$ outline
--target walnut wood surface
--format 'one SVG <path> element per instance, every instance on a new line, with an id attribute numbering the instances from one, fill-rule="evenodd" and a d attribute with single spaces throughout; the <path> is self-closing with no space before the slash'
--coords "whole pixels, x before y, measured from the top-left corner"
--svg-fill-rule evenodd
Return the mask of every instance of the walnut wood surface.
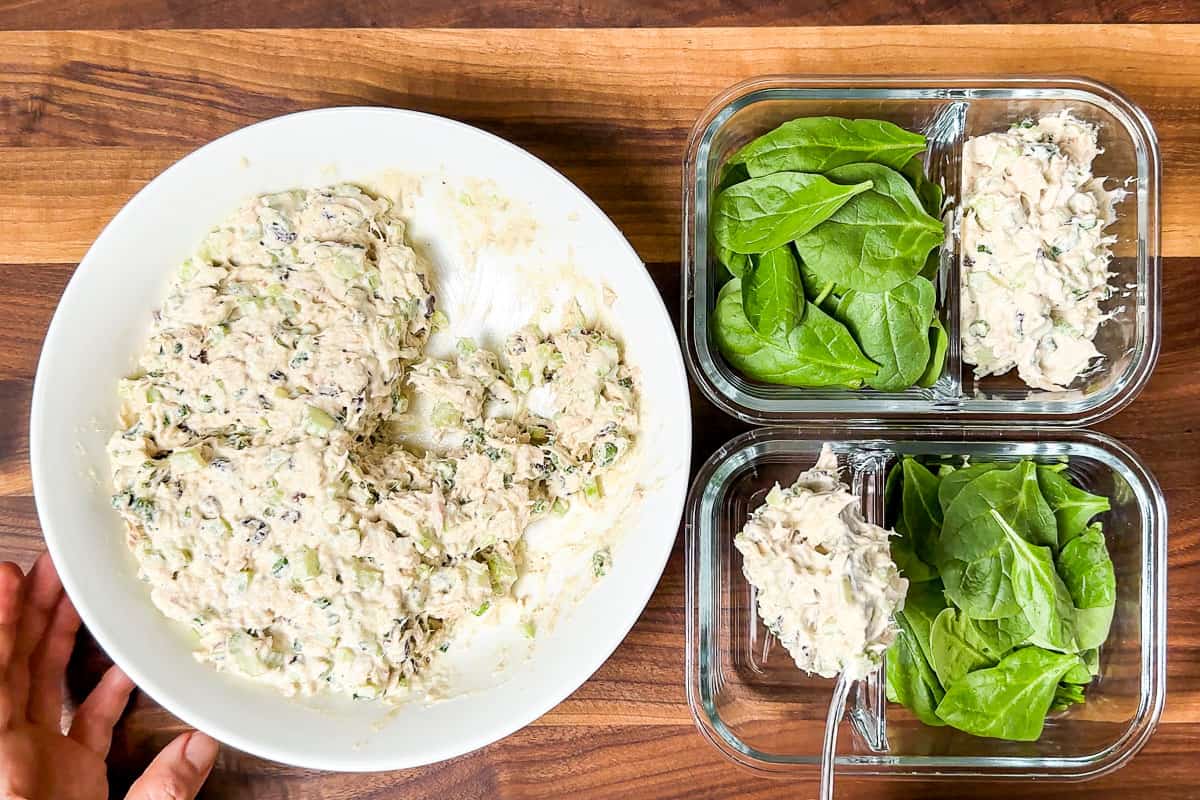
<path id="1" fill-rule="evenodd" d="M 1036 0 L 773 0 L 507 0 L 409 0 L 400 3 L 375 0 L 288 0 L 276 3 L 252 3 L 241 0 L 83 0 L 65 3 L 60 0 L 7 0 L 0 4 L 0 29 L 240 28 L 247 27 L 311 28 L 316 27 L 424 27 L 501 28 L 825 25 L 1028 23 L 1172 23 L 1200 21 L 1200 8 L 1187 0 L 1059 0 L 1053 3 Z"/>
<path id="2" fill-rule="evenodd" d="M 455 117 L 493 131 L 536 153 L 572 178 L 609 213 L 637 247 L 674 314 L 679 290 L 680 161 L 693 118 L 716 93 L 740 78 L 766 73 L 1080 73 L 1111 83 L 1143 105 L 1159 129 L 1164 161 L 1164 348 L 1154 378 L 1136 403 L 1100 428 L 1121 438 L 1143 456 L 1166 490 L 1171 517 L 1168 698 L 1162 726 L 1145 749 L 1126 769 L 1086 784 L 840 783 L 840 798 L 1060 797 L 1124 798 L 1134 786 L 1146 798 L 1193 798 L 1200 773 L 1200 630 L 1194 609 L 1200 604 L 1200 433 L 1200 383 L 1194 375 L 1200 359 L 1200 206 L 1193 188 L 1200 177 L 1200 27 L 1073 26 L 1032 29 L 965 28 L 517 31 L 273 31 L 0 33 L 0 556 L 28 565 L 42 548 L 29 477 L 27 423 L 30 393 L 42 337 L 61 291 L 91 239 L 128 197 L 171 161 L 203 142 L 262 117 L 320 105 L 375 104 L 416 108 Z M 815 783 L 756 778 L 725 761 L 692 726 L 683 686 L 683 569 L 679 546 L 638 625 L 609 661 L 577 692 L 530 727 L 486 749 L 442 765 L 381 775 L 341 776 L 290 769 L 226 749 L 204 796 L 212 798 L 598 798 L 815 797 Z M 122 724 L 114 754 L 114 788 L 122 786 L 181 725 L 146 697 L 139 697 Z M 744 428 L 693 394 L 697 461 Z M 89 641 L 78 653 L 72 672 L 72 693 L 81 696 L 102 669 L 104 658 Z M 142 2 L 174 24 L 191 24 L 186 4 Z M 0 6 L 0 26 L 41 6 L 34 1 Z M 367 13 L 367 4 L 349 3 L 347 13 Z M 932 15 L 950 4 L 925 3 Z"/>

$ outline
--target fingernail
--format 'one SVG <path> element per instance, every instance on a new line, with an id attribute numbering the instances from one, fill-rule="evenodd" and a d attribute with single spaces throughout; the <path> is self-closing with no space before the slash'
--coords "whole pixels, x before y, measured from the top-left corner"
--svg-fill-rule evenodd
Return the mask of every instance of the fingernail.
<path id="1" fill-rule="evenodd" d="M 193 767 L 200 771 L 207 771 L 212 765 L 216 757 L 218 749 L 218 743 L 210 737 L 200 732 L 195 732 L 189 739 L 185 748 L 184 757 Z"/>

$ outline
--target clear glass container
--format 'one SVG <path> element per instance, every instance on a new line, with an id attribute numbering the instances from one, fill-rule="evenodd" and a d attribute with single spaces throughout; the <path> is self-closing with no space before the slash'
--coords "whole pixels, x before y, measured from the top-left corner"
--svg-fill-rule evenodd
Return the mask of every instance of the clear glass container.
<path id="1" fill-rule="evenodd" d="M 884 481 L 891 464 L 905 454 L 970 456 L 974 460 L 1069 459 L 1068 474 L 1083 488 L 1109 497 L 1113 509 L 1101 516 L 1116 574 L 1117 600 L 1111 635 L 1101 650 L 1100 674 L 1087 691 L 1087 702 L 1050 715 L 1038 742 L 1007 742 L 924 725 L 903 707 L 885 702 L 881 670 L 856 689 L 847 705 L 849 722 L 841 725 L 836 769 L 839 775 L 881 776 L 1087 779 L 1121 767 L 1146 742 L 1162 711 L 1165 691 L 1166 511 L 1160 487 L 1136 455 L 1115 440 L 1096 432 L 1044 430 L 1015 434 L 998 428 L 962 428 L 948 432 L 927 426 L 848 425 L 813 431 L 769 427 L 741 435 L 720 448 L 701 468 L 690 493 L 686 515 L 687 691 L 693 715 L 704 736 L 733 761 L 767 775 L 814 770 L 819 764 L 825 716 L 835 681 L 804 675 L 757 617 L 754 591 L 745 580 L 733 539 L 773 484 L 791 485 L 800 471 L 813 466 L 823 442 L 830 442 L 839 456 L 845 480 L 862 499 L 864 515 L 873 522 L 884 522 Z"/>
<path id="2" fill-rule="evenodd" d="M 1143 111 L 1116 91 L 1092 81 L 1075 78 L 986 77 L 953 79 L 777 76 L 741 82 L 713 101 L 696 122 L 684 162 L 682 270 L 682 343 L 693 379 L 717 406 L 745 421 L 770 424 L 818 418 L 858 419 L 951 417 L 961 424 L 1084 426 L 1110 416 L 1134 398 L 1148 379 L 1157 359 L 1160 336 L 1160 162 L 1155 132 Z M 718 267 L 708 237 L 709 210 L 722 164 L 742 145 L 788 119 L 816 115 L 879 118 L 927 135 L 926 170 L 947 191 L 949 234 L 938 275 L 939 313 L 951 341 L 943 374 L 933 387 L 892 393 L 783 387 L 748 380 L 726 363 L 717 348 L 708 325 L 719 286 Z M 1101 327 L 1095 344 L 1104 357 L 1065 392 L 1031 390 L 1013 374 L 976 379 L 960 356 L 958 279 L 962 265 L 957 246 L 957 206 L 962 146 L 969 137 L 1007 129 L 1011 123 L 1064 109 L 1099 126 L 1103 152 L 1094 162 L 1094 173 L 1124 184 L 1130 195 L 1118 207 L 1119 220 L 1107 230 L 1116 236 L 1111 283 L 1118 291 L 1101 308 L 1112 316 Z"/>

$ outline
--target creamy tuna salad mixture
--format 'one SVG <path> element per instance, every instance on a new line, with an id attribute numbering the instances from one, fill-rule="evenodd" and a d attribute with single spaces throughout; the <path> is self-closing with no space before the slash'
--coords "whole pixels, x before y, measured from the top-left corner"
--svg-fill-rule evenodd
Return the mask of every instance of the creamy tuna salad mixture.
<path id="1" fill-rule="evenodd" d="M 1099 153 L 1097 128 L 1064 112 L 1014 124 L 1008 131 L 969 138 L 963 151 L 964 205 L 962 240 L 965 263 L 961 281 L 962 356 L 979 377 L 1004 373 L 1014 368 L 1029 387 L 1054 391 L 1067 388 L 1100 354 L 1092 343 L 1105 316 L 1099 305 L 1111 295 L 1108 267 L 1115 238 L 1104 233 L 1115 220 L 1114 204 L 1125 196 L 1122 190 L 1105 190 L 1104 179 L 1092 176 L 1092 162 Z"/>
<path id="2" fill-rule="evenodd" d="M 486 615 L 494 602 L 508 595 L 522 568 L 522 536 L 532 521 L 602 497 L 603 477 L 631 449 L 638 424 L 636 382 L 615 341 L 576 315 L 557 333 L 526 328 L 510 336 L 499 355 L 463 339 L 453 360 L 424 358 L 430 329 L 444 323 L 422 263 L 406 242 L 404 223 L 388 201 L 342 186 L 257 196 L 211 234 L 173 278 L 135 375 L 122 381 L 119 427 L 109 444 L 115 507 L 127 523 L 128 540 L 155 603 L 168 617 L 189 623 L 198 637 L 197 658 L 275 686 L 286 694 L 345 693 L 361 698 L 400 699 L 415 689 L 465 617 Z M 396 420 L 433 428 L 435 446 L 422 451 L 394 435 Z"/>
<path id="3" fill-rule="evenodd" d="M 903 605 L 908 583 L 900 574 L 890 555 L 888 530 L 863 520 L 858 499 L 839 478 L 837 459 L 827 443 L 813 469 L 803 472 L 789 489 L 775 485 L 735 539 L 735 546 L 743 555 L 743 574 L 756 590 L 759 618 L 787 649 L 800 669 L 828 678 L 843 672 L 851 679 L 862 679 L 880 663 L 882 656 L 897 634 L 892 615 Z"/>

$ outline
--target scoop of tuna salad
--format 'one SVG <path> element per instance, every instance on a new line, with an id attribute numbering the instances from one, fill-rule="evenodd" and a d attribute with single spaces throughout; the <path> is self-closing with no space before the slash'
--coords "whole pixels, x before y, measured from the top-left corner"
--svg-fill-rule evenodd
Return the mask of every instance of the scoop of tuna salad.
<path id="1" fill-rule="evenodd" d="M 965 261 L 962 275 L 961 316 L 963 357 L 979 377 L 1001 374 L 1014 368 L 1029 387 L 1053 391 L 1065 389 L 1100 356 L 1093 342 L 1105 316 L 1100 306 L 1111 294 L 1108 267 L 1115 238 L 1104 232 L 1116 219 L 1114 205 L 1125 196 L 1122 190 L 1105 190 L 1104 179 L 1092 176 L 1092 163 L 1099 153 L 1097 128 L 1064 112 L 1015 124 L 1007 131 L 972 137 L 963 148 L 964 208 L 962 239 Z"/>
<path id="2" fill-rule="evenodd" d="M 258 196 L 210 234 L 172 280 L 135 374 L 120 383 L 119 429 L 108 442 L 116 507 L 154 604 L 169 618 L 190 624 L 198 638 L 197 658 L 296 695 L 334 693 L 396 701 L 423 685 L 431 664 L 453 642 L 457 625 L 509 595 L 522 570 L 522 536 L 534 521 L 601 498 L 603 474 L 622 462 L 634 444 L 639 411 L 635 380 L 615 340 L 574 313 L 562 330 L 547 334 L 531 326 L 510 335 L 499 354 L 462 339 L 453 359 L 427 359 L 424 348 L 438 314 L 422 262 L 406 242 L 405 225 L 388 201 L 344 185 Z M 418 421 L 433 432 L 434 447 L 417 448 L 394 434 L 393 420 L 413 418 L 411 398 L 429 409 Z"/>
<path id="3" fill-rule="evenodd" d="M 865 677 L 878 665 L 897 632 L 892 615 L 902 606 L 909 582 L 901 576 L 890 555 L 888 531 L 863 519 L 857 498 L 839 478 L 837 458 L 826 443 L 815 466 L 801 474 L 790 488 L 775 485 L 733 541 L 743 557 L 743 574 L 756 591 L 759 617 L 790 653 L 800 669 L 828 678 L 843 672 L 852 681 Z"/>

